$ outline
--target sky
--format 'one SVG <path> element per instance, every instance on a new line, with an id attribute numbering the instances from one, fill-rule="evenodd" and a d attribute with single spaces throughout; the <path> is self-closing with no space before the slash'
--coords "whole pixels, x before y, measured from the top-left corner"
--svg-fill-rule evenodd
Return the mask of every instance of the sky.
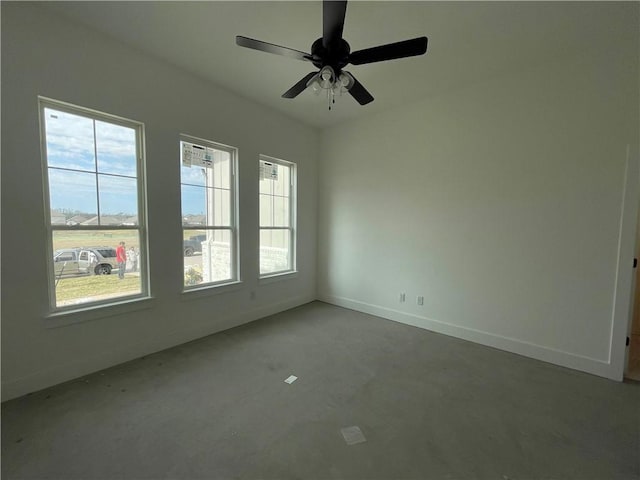
<path id="1" fill-rule="evenodd" d="M 90 214 L 97 214 L 99 206 L 101 216 L 117 214 L 137 215 L 136 133 L 134 129 L 51 109 L 45 107 L 46 144 L 49 180 L 50 204 L 52 209 L 77 211 Z M 181 166 L 181 181 L 191 185 L 182 187 L 182 197 L 183 215 L 205 213 L 205 176 L 203 168 Z"/>

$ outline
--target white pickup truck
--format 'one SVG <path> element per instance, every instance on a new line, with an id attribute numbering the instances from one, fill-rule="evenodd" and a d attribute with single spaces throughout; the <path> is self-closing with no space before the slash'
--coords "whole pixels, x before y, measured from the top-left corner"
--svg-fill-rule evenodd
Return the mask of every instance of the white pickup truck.
<path id="1" fill-rule="evenodd" d="M 62 249 L 54 251 L 54 269 L 56 277 L 86 274 L 107 275 L 118 268 L 116 260 L 116 248 L 106 247 L 87 247 L 67 249 Z"/>

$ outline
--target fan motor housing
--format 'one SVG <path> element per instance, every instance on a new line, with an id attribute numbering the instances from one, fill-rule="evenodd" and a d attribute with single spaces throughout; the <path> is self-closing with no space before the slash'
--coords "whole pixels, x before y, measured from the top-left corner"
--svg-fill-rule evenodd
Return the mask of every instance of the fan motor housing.
<path id="1" fill-rule="evenodd" d="M 350 46 L 344 39 L 340 39 L 340 41 L 335 48 L 326 49 L 323 45 L 323 39 L 319 38 L 311 45 L 312 62 L 316 67 L 320 69 L 325 66 L 329 66 L 333 68 L 335 72 L 338 72 L 349 63 Z"/>

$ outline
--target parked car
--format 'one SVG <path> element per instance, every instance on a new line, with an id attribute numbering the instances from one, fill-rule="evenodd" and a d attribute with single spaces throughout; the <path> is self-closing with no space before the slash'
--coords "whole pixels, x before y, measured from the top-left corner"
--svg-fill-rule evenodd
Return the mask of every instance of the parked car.
<path id="1" fill-rule="evenodd" d="M 117 269 L 116 252 L 115 248 L 104 246 L 102 247 L 87 247 L 67 249 L 62 249 L 54 251 L 54 271 L 56 276 L 65 276 L 85 274 L 107 275 L 111 273 L 113 269 Z"/>
<path id="2" fill-rule="evenodd" d="M 206 239 L 206 234 L 201 234 L 199 235 L 192 236 L 188 239 L 185 239 L 183 243 L 184 256 L 191 256 L 197 252 L 202 252 L 202 244 Z"/>

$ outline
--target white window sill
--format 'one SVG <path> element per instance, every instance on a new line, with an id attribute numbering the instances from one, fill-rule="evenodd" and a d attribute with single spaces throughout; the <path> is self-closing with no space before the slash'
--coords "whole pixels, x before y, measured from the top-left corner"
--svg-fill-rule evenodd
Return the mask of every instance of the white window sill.
<path id="1" fill-rule="evenodd" d="M 271 283 L 290 279 L 298 277 L 298 272 L 294 270 L 294 271 L 277 272 L 275 273 L 262 276 L 259 279 L 259 284 L 267 284 Z"/>
<path id="2" fill-rule="evenodd" d="M 152 297 L 144 297 L 142 298 L 136 298 L 108 304 L 80 306 L 75 309 L 52 312 L 43 319 L 43 324 L 45 328 L 56 328 L 107 317 L 116 316 L 132 312 L 148 309 L 153 307 L 156 300 Z"/>
<path id="3" fill-rule="evenodd" d="M 237 291 L 243 288 L 243 281 L 233 281 L 227 283 L 212 285 L 207 285 L 200 287 L 196 287 L 185 290 L 182 292 L 181 301 L 189 301 L 208 297 Z"/>

